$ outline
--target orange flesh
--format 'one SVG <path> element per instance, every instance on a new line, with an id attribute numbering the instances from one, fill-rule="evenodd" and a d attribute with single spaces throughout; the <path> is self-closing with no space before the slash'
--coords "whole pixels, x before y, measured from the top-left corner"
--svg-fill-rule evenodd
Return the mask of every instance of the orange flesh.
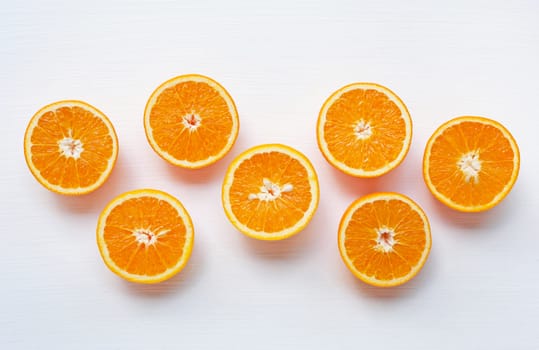
<path id="1" fill-rule="evenodd" d="M 440 193 L 456 203 L 473 206 L 477 206 L 489 203 L 500 193 L 510 181 L 514 168 L 514 152 L 509 142 L 499 129 L 493 126 L 477 122 L 463 122 L 447 128 L 433 143 L 429 160 L 429 176 L 432 183 Z M 463 155 L 471 151 L 478 152 L 481 163 L 481 169 L 478 176 L 478 181 L 466 181 L 464 174 L 458 167 L 457 163 Z"/>
<path id="2" fill-rule="evenodd" d="M 131 274 L 152 276 L 157 275 L 176 265 L 182 255 L 185 243 L 186 229 L 184 222 L 174 207 L 165 201 L 152 197 L 141 197 L 129 199 L 112 209 L 106 220 L 103 236 L 111 259 L 119 268 Z M 168 232 L 157 237 L 155 243 L 148 245 L 137 242 L 133 233 L 137 230 L 147 232 L 148 235 L 155 235 L 161 232 Z"/>
<path id="3" fill-rule="evenodd" d="M 345 233 L 344 245 L 348 258 L 352 261 L 354 268 L 362 273 L 379 280 L 390 280 L 408 275 L 413 267 L 418 264 L 427 243 L 424 223 L 420 215 L 407 204 L 398 200 L 379 200 L 371 203 L 367 203 L 357 209 L 353 214 Z M 378 242 L 378 236 L 377 229 L 383 229 L 388 228 L 394 232 L 394 244 L 391 251 L 385 252 L 377 248 Z"/>
<path id="4" fill-rule="evenodd" d="M 210 156 L 218 154 L 228 143 L 232 131 L 233 121 L 227 104 L 223 97 L 214 89 L 206 83 L 186 81 L 166 89 L 160 94 L 150 112 L 150 125 L 152 129 L 152 136 L 161 149 L 177 159 L 193 162 L 206 159 Z M 200 123 L 196 129 L 190 129 L 183 123 L 194 124 L 197 115 L 200 119 Z"/>
<path id="5" fill-rule="evenodd" d="M 406 134 L 405 122 L 397 105 L 381 92 L 374 90 L 355 89 L 344 93 L 329 108 L 326 114 L 326 122 L 324 126 L 324 136 L 331 154 L 337 159 L 350 167 L 367 171 L 373 171 L 381 168 L 397 158 L 402 149 Z M 354 129 L 360 120 L 370 124 L 372 135 L 366 139 L 358 139 Z"/>
<path id="6" fill-rule="evenodd" d="M 31 139 L 31 160 L 40 173 L 50 184 L 68 188 L 86 187 L 95 183 L 106 169 L 113 152 L 113 140 L 105 123 L 92 113 L 80 107 L 61 107 L 55 110 L 44 113 L 39 119 L 36 127 L 32 130 Z M 59 150 L 59 142 L 66 137 L 70 137 L 81 141 L 83 150 L 78 159 L 64 156 Z"/>
<path id="7" fill-rule="evenodd" d="M 302 218 L 309 207 L 312 197 L 307 171 L 298 160 L 279 152 L 269 152 L 254 155 L 241 163 L 234 173 L 234 179 L 230 191 L 230 201 L 232 210 L 239 222 L 256 231 L 263 231 L 269 233 L 281 231 L 294 225 Z M 248 195 L 259 193 L 264 178 L 280 186 L 287 184 L 292 185 L 293 190 L 289 192 L 281 192 L 280 196 L 273 200 L 265 201 L 256 199 L 250 200 Z"/>

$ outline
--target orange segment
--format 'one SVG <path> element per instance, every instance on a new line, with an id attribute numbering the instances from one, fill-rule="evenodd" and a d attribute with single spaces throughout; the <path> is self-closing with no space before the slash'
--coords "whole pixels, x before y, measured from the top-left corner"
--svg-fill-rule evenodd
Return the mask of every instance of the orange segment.
<path id="1" fill-rule="evenodd" d="M 428 220 L 422 209 L 408 197 L 395 193 L 376 193 L 361 198 L 352 203 L 345 212 L 341 220 L 338 233 L 338 243 L 340 252 L 344 262 L 354 275 L 363 281 L 374 286 L 387 287 L 403 284 L 415 276 L 422 268 L 429 254 L 431 246 L 431 235 Z"/>
<path id="2" fill-rule="evenodd" d="M 239 129 L 239 123 L 238 114 L 234 103 L 228 92 L 218 83 L 210 78 L 199 75 L 182 75 L 166 81 L 153 92 L 147 103 L 144 116 L 144 124 L 147 138 L 151 146 L 157 154 L 172 164 L 187 168 L 200 168 L 211 164 L 224 157 L 233 145 L 237 137 Z"/>
<path id="3" fill-rule="evenodd" d="M 118 155 L 118 143 L 116 134 L 112 124 L 106 116 L 94 107 L 82 101 L 60 101 L 41 108 L 31 119 L 26 130 L 24 141 L 24 148 L 26 161 L 30 170 L 39 183 L 51 191 L 67 195 L 78 195 L 88 193 L 100 187 L 106 180 L 112 171 Z"/>
<path id="4" fill-rule="evenodd" d="M 480 117 L 460 117 L 451 120 L 439 127 L 430 138 L 425 149 L 423 164 L 423 171 L 424 179 L 429 189 L 441 202 L 454 209 L 467 212 L 473 212 L 487 210 L 498 204 L 510 191 L 518 176 L 520 161 L 519 151 L 515 140 L 506 128 L 496 121 Z"/>
<path id="5" fill-rule="evenodd" d="M 110 202 L 100 215 L 97 228 L 97 244 L 105 264 L 115 273 L 121 277 L 133 282 L 146 283 L 155 283 L 168 279 L 180 271 L 186 264 L 191 254 L 194 238 L 194 232 L 191 219 L 181 202 L 167 193 L 155 190 L 145 189 L 125 193 L 117 197 Z"/>
<path id="6" fill-rule="evenodd" d="M 399 165 L 406 155 L 410 146 L 412 133 L 412 123 L 407 108 L 397 95 L 387 88 L 373 83 L 355 83 L 346 86 L 333 93 L 325 102 L 319 114 L 317 128 L 317 138 L 319 147 L 326 160 L 338 169 L 350 175 L 360 177 L 375 177 L 385 174 Z"/>
<path id="7" fill-rule="evenodd" d="M 225 176 L 222 191 L 222 200 L 225 213 L 234 226 L 243 233 L 254 238 L 265 240 L 274 240 L 283 239 L 293 235 L 300 231 L 308 224 L 317 208 L 319 197 L 318 179 L 312 164 L 304 155 L 294 149 L 287 146 L 276 144 L 269 144 L 252 148 L 239 155 L 230 165 Z"/>

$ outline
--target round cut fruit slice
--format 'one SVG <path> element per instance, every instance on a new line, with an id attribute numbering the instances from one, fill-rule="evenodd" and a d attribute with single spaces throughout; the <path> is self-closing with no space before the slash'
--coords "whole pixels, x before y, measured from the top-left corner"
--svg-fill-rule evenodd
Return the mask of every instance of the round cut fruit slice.
<path id="1" fill-rule="evenodd" d="M 405 157 L 409 149 L 412 136 L 412 123 L 411 118 L 406 107 L 397 95 L 387 88 L 373 83 L 355 83 L 346 86 L 333 93 L 325 102 L 319 114 L 317 128 L 317 139 L 320 150 L 330 164 L 347 174 L 358 177 L 375 177 L 385 174 L 399 165 Z"/>
<path id="2" fill-rule="evenodd" d="M 46 188 L 57 193 L 67 195 L 80 195 L 94 191 L 104 183 L 111 173 L 116 161 L 118 153 L 118 141 L 113 125 L 105 115 L 94 107 L 82 101 L 67 100 L 53 103 L 41 108 L 31 119 L 27 127 L 24 138 L 24 152 L 26 161 L 31 172 L 38 182 Z"/>
<path id="3" fill-rule="evenodd" d="M 516 141 L 506 128 L 498 122 L 487 118 L 466 116 L 453 119 L 440 126 L 429 139 L 425 149 L 423 164 L 423 174 L 426 185 L 434 196 L 443 203 L 451 208 L 466 212 L 477 212 L 489 209 L 501 202 L 511 190 L 516 181 L 519 172 L 520 160 L 519 150 Z"/>
<path id="4" fill-rule="evenodd" d="M 235 142 L 239 129 L 239 120 L 237 110 L 230 94 L 218 83 L 212 79 L 201 75 L 192 74 L 179 76 L 166 81 L 153 92 L 146 105 L 144 117 L 144 125 L 147 138 L 151 146 L 157 154 L 170 163 L 177 166 L 194 169 L 204 167 L 214 163 L 226 155 Z"/>
<path id="5" fill-rule="evenodd" d="M 431 247 L 431 234 L 428 220 L 422 209 L 408 197 L 397 193 L 375 193 L 361 198 L 352 203 L 345 212 L 341 220 L 338 233 L 338 245 L 343 261 L 353 274 L 361 280 L 374 286 L 387 287 L 400 285 L 410 280 L 420 271 L 428 257 Z"/>
<path id="6" fill-rule="evenodd" d="M 133 282 L 144 283 L 155 283 L 168 279 L 179 272 L 186 265 L 192 250 L 194 239 L 194 231 L 191 219 L 181 202 L 165 192 L 148 189 L 129 191 L 117 197 L 110 202 L 100 215 L 97 227 L 97 244 L 102 257 L 108 268 L 121 277 Z"/>
<path id="7" fill-rule="evenodd" d="M 254 238 L 265 240 L 277 240 L 289 237 L 299 232 L 308 224 L 315 212 L 319 201 L 319 189 L 317 176 L 311 163 L 304 155 L 294 149 L 287 146 L 276 144 L 268 144 L 252 148 L 239 155 L 230 165 L 225 176 L 222 189 L 222 200 L 225 213 L 233 225 L 241 232 Z"/>

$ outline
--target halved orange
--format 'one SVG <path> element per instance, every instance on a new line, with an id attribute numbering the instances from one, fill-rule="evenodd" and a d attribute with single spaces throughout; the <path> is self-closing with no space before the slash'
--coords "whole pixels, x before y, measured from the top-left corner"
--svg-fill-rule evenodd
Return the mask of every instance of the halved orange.
<path id="1" fill-rule="evenodd" d="M 263 240 L 280 240 L 291 236 L 302 230 L 309 222 L 317 209 L 319 198 L 319 188 L 317 175 L 310 161 L 300 152 L 288 146 L 277 144 L 267 144 L 251 148 L 239 155 L 231 164 L 226 173 L 222 188 L 222 203 L 227 217 L 238 230 L 248 236 Z"/>
<path id="2" fill-rule="evenodd" d="M 144 125 L 147 138 L 151 146 L 157 154 L 170 163 L 177 166 L 195 169 L 207 166 L 217 161 L 226 155 L 232 147 L 237 137 L 239 129 L 239 118 L 233 99 L 224 87 L 211 78 L 200 75 L 190 74 L 175 77 L 161 84 L 151 95 L 146 106 L 144 116 Z"/>
<path id="3" fill-rule="evenodd" d="M 431 235 L 429 223 L 427 217 L 421 208 L 409 198 L 401 194 L 395 193 L 375 193 L 360 198 L 352 203 L 345 212 L 341 220 L 338 233 L 338 244 L 340 253 L 345 264 L 356 277 L 369 284 L 381 287 L 388 287 L 400 285 L 412 279 L 421 269 L 427 260 L 431 247 Z"/>
<path id="4" fill-rule="evenodd" d="M 113 125 L 103 113 L 94 107 L 82 101 L 70 100 L 56 102 L 45 106 L 36 112 L 28 124 L 24 138 L 24 153 L 26 162 L 31 172 L 40 184 L 50 190 L 60 194 L 69 195 L 79 195 L 88 193 L 98 188 L 104 183 L 111 173 L 116 161 L 118 153 L 118 141 Z"/>
<path id="5" fill-rule="evenodd" d="M 520 156 L 517 144 L 510 132 L 502 125 L 496 121 L 481 117 L 466 116 L 453 119 L 440 126 L 428 140 L 425 150 L 423 162 L 423 174 L 426 185 L 434 196 L 443 203 L 453 209 L 466 212 L 477 212 L 489 209 L 501 202 L 511 190 L 516 181 L 519 172 L 520 162 Z"/>
<path id="6" fill-rule="evenodd" d="M 343 87 L 332 94 L 324 103 L 319 114 L 317 126 L 317 139 L 320 150 L 330 164 L 347 174 L 358 177 L 375 177 L 385 174 L 399 165 L 405 157 L 409 149 L 412 136 L 412 122 L 407 108 L 398 96 L 386 87 L 373 83 L 354 83 Z"/>
<path id="7" fill-rule="evenodd" d="M 179 200 L 164 192 L 151 189 L 142 189 L 124 193 L 113 199 L 102 212 L 99 218 L 97 228 L 97 242 L 100 253 L 105 263 L 109 269 L 121 277 L 132 282 L 145 283 L 156 283 L 170 278 L 182 270 L 191 255 L 194 239 L 194 230 L 190 216 Z"/>

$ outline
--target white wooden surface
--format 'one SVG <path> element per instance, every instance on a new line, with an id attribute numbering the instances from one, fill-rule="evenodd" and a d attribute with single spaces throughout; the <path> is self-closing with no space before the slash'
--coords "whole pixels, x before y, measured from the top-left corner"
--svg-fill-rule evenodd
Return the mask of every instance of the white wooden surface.
<path id="1" fill-rule="evenodd" d="M 384 349 L 538 349 L 539 289 L 538 171 L 539 1 L 303 1 L 275 0 L 258 3 L 235 1 L 54 1 L 4 1 L 0 7 L 0 104 L 2 111 L 1 231 L 0 278 L 0 349 L 112 348 L 255 349 L 345 348 Z M 227 164 L 241 151 L 252 145 L 276 141 L 294 146 L 309 156 L 320 175 L 321 197 L 320 207 L 309 227 L 298 236 L 279 243 L 258 242 L 240 235 L 227 221 L 220 204 L 220 186 Z M 469 215 L 453 212 L 432 199 L 421 179 L 421 157 L 426 140 L 438 125 L 452 117 L 465 114 L 482 115 L 500 120 L 514 134 L 521 148 L 522 166 L 517 185 L 503 203 L 488 213 Z M 97 217 L 104 205 L 119 192 L 142 187 L 163 189 L 178 197 L 194 217 L 196 233 L 194 253 L 186 269 L 171 281 L 155 286 L 139 286 L 125 282 L 109 272 L 99 257 L 94 236 Z M 375 81 L 394 89 L 408 105 L 414 121 L 414 140 L 409 155 L 399 169 L 377 180 L 353 179 L 335 171 L 325 161 L 316 147 L 315 122 L 323 100 L 339 86 L 356 81 Z M 24 129 L 31 115 L 45 103 L 68 98 L 84 99 L 104 111 L 114 121 L 120 140 L 120 156 L 112 177 L 98 192 L 79 198 L 66 198 L 47 192 L 36 183 L 25 166 L 22 144 Z M 175 75 L 193 72 L 205 74 L 219 80 L 234 97 L 241 116 L 241 129 L 237 144 L 224 160 L 205 170 L 191 172 L 173 168 L 156 156 L 145 140 L 141 117 L 146 100 L 157 84 Z M 384 290 L 371 288 L 354 279 L 339 258 L 336 242 L 337 223 L 348 204 L 365 193 L 390 190 L 405 193 L 420 203 L 431 218 L 433 247 L 425 268 L 415 280 L 399 288 Z"/>

